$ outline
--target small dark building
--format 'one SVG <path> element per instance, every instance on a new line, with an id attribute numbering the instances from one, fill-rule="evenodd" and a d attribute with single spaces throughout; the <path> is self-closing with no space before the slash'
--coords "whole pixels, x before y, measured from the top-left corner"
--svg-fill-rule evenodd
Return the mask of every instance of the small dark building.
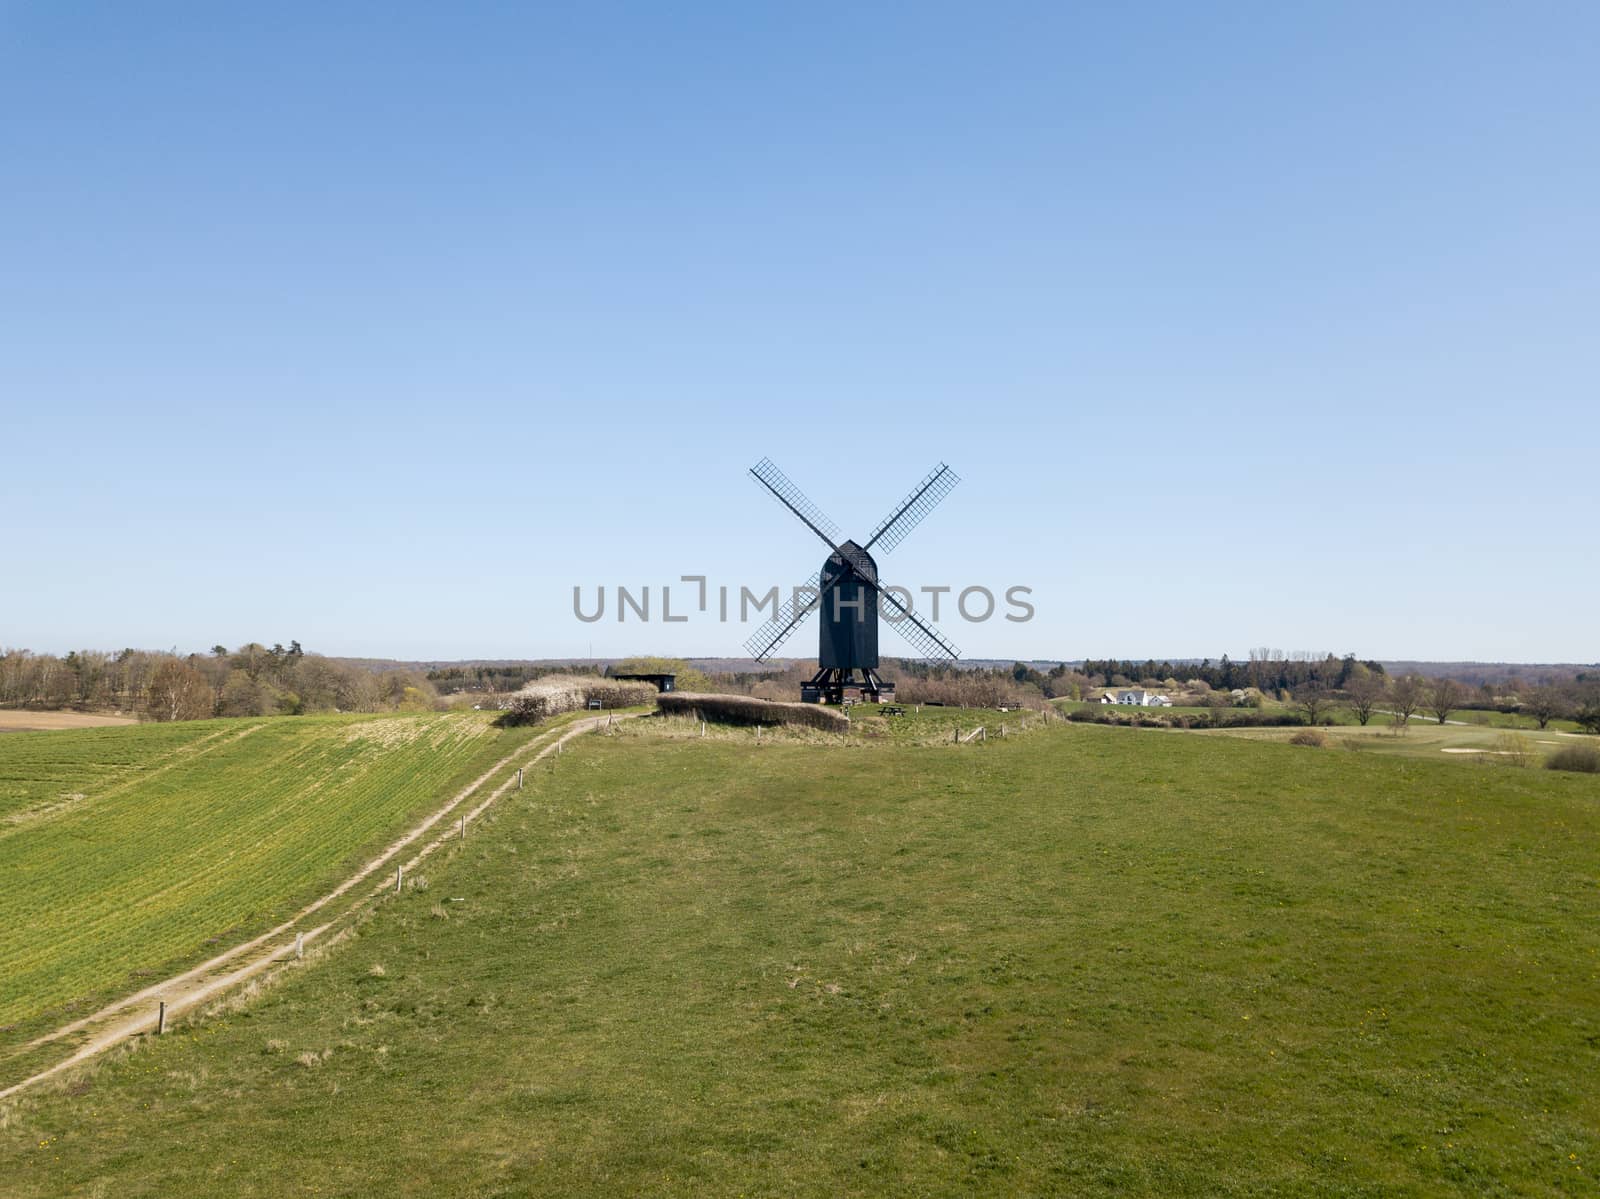
<path id="1" fill-rule="evenodd" d="M 615 672 L 608 669 L 607 676 L 613 679 L 648 682 L 656 686 L 661 693 L 674 691 L 676 675 L 672 673 L 635 673 L 631 672 L 621 673 Z"/>

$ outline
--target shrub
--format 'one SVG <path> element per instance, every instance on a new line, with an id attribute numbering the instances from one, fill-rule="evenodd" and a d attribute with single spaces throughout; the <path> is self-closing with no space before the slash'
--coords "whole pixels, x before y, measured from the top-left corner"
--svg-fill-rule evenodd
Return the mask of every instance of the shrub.
<path id="1" fill-rule="evenodd" d="M 553 675 L 530 682 L 510 698 L 505 720 L 511 724 L 537 723 L 563 713 L 587 708 L 596 699 L 607 709 L 649 704 L 657 698 L 657 687 L 647 682 L 608 679 L 595 676 Z"/>
<path id="2" fill-rule="evenodd" d="M 1511 732 L 1498 735 L 1495 744 L 1495 754 L 1498 760 L 1504 764 L 1519 767 L 1526 767 L 1532 764 L 1533 750 L 1527 738 L 1519 733 Z"/>
<path id="3" fill-rule="evenodd" d="M 1547 757 L 1545 764 L 1548 769 L 1589 773 L 1600 773 L 1600 750 L 1593 746 L 1583 745 L 1569 745 L 1559 749 Z"/>
<path id="4" fill-rule="evenodd" d="M 848 732 L 851 726 L 848 717 L 838 710 L 820 705 L 772 701 L 737 695 L 671 692 L 657 697 L 658 708 L 665 714 L 693 716 L 703 719 L 740 724 L 791 724 L 841 733 Z"/>
<path id="5" fill-rule="evenodd" d="M 973 708 L 997 708 L 1003 704 L 1020 706 L 1038 710 L 1046 706 L 1043 693 L 1036 685 L 1022 684 L 1010 679 L 1001 679 L 985 673 L 967 672 L 944 678 L 902 677 L 896 681 L 896 701 L 902 703 L 927 704 Z"/>
<path id="6" fill-rule="evenodd" d="M 1327 736 L 1318 728 L 1307 728 L 1293 734 L 1289 739 L 1289 743 L 1293 745 L 1323 748 L 1328 744 Z"/>

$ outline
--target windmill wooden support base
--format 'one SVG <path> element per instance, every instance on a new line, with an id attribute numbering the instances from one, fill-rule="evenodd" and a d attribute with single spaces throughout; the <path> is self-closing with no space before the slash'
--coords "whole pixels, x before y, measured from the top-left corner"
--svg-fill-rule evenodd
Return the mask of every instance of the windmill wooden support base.
<path id="1" fill-rule="evenodd" d="M 833 667 L 822 669 L 809 681 L 801 685 L 801 702 L 841 705 L 847 702 L 892 703 L 895 697 L 895 684 L 882 680 L 872 668 L 846 668 Z"/>

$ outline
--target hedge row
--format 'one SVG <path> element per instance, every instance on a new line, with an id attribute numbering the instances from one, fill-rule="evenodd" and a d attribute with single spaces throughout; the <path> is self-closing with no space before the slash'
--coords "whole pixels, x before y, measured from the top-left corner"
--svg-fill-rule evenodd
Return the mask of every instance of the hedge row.
<path id="1" fill-rule="evenodd" d="M 851 726 L 848 717 L 838 710 L 815 704 L 790 703 L 737 695 L 673 692 L 660 695 L 656 701 L 662 713 L 693 716 L 703 719 L 742 724 L 791 724 L 840 733 L 848 732 Z"/>
<path id="2" fill-rule="evenodd" d="M 597 700 L 607 709 L 651 704 L 657 697 L 657 687 L 647 682 L 616 680 L 592 676 L 553 675 L 530 682 L 512 696 L 507 707 L 506 722 L 513 724 L 536 723 L 565 712 L 589 708 L 591 702 Z"/>

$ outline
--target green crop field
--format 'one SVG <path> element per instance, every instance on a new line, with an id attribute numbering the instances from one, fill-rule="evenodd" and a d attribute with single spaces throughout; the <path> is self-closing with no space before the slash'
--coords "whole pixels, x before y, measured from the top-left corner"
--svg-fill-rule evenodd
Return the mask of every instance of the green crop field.
<path id="1" fill-rule="evenodd" d="M 493 809 L 478 835 L 429 863 L 430 889 L 386 898 L 350 937 L 291 967 L 259 996 L 0 1107 L 0 1176 L 9 1195 L 454 1196 L 575 1195 L 1592 1195 L 1600 1162 L 1600 778 L 1290 746 L 1230 736 L 1047 723 L 980 746 L 860 737 L 847 744 L 744 730 L 705 737 L 649 720 L 576 743 Z"/>
<path id="2" fill-rule="evenodd" d="M 15 733 L 0 739 L 0 1021 L 0 1046 L 8 1047 L 178 965 L 199 960 L 267 926 L 341 876 L 361 855 L 402 833 L 408 819 L 429 809 L 506 753 L 521 735 L 493 729 L 485 715 L 445 715 L 226 720 L 67 732 Z"/>

